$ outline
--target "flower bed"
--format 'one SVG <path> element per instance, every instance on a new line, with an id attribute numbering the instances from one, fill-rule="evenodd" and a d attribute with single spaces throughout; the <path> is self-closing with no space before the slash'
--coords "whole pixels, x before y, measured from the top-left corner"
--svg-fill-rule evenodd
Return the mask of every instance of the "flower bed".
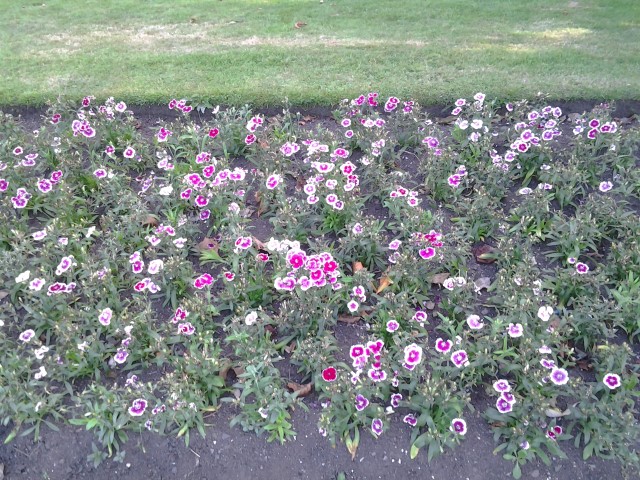
<path id="1" fill-rule="evenodd" d="M 188 437 L 194 428 L 204 436 L 206 420 L 226 401 L 237 409 L 232 423 L 282 443 L 296 434 L 290 411 L 315 394 L 324 407 L 317 429 L 332 442 L 343 442 L 354 457 L 362 433 L 382 437 L 390 422 L 403 422 L 411 433 L 410 455 L 436 455 L 465 441 L 465 415 L 474 410 L 472 394 L 483 392 L 494 404 L 483 413 L 493 430 L 498 452 L 514 463 L 514 477 L 529 460 L 563 456 L 561 445 L 568 440 L 583 448 L 584 456 L 617 457 L 627 468 L 636 468 L 638 359 L 630 346 L 640 334 L 640 286 L 638 129 L 613 120 L 610 105 L 600 105 L 587 114 L 568 114 L 541 101 L 502 105 L 479 94 L 456 102 L 446 119 L 432 119 L 412 100 L 380 99 L 374 93 L 341 103 L 330 122 L 289 112 L 268 119 L 246 108 L 215 109 L 205 120 L 184 100 L 168 103 L 177 116 L 147 133 L 124 103 L 111 99 L 99 106 L 88 96 L 81 105 L 53 104 L 39 129 L 29 133 L 13 117 L 3 114 L 0 126 L 0 246 L 2 250 L 0 412 L 4 424 L 14 427 L 8 439 L 65 421 L 95 431 L 100 447 L 91 455 L 95 464 L 120 451 L 129 431 L 145 429 Z M 356 343 L 343 344 L 333 335 L 338 322 L 366 324 L 368 334 Z M 285 363 L 297 370 L 297 382 L 290 382 L 282 372 Z"/>

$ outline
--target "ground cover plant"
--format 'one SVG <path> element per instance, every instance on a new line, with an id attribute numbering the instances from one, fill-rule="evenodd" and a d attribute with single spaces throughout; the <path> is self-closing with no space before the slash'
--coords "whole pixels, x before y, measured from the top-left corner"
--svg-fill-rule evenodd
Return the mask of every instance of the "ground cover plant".
<path id="1" fill-rule="evenodd" d="M 581 448 L 585 460 L 593 456 L 617 459 L 630 472 L 638 471 L 638 357 L 633 349 L 640 335 L 640 295 L 638 127 L 612 118 L 612 104 L 600 104 L 591 112 L 568 115 L 542 98 L 504 104 L 480 94 L 456 100 L 443 118 L 430 118 L 414 100 L 368 93 L 343 101 L 324 122 L 288 110 L 270 118 L 246 108 L 213 109 L 201 117 L 190 101 L 173 99 L 166 108 L 176 115 L 145 132 L 124 101 L 86 97 L 80 103 L 59 101 L 51 105 L 37 130 L 29 131 L 14 117 L 3 113 L 0 125 L 0 346 L 0 420 L 11 429 L 5 442 L 68 422 L 96 433 L 91 461 L 97 464 L 109 457 L 122 461 L 128 434 L 145 430 L 190 439 L 196 433 L 204 436 L 223 402 L 235 408 L 232 424 L 282 444 L 295 436 L 292 410 L 306 407 L 309 394 L 323 404 L 317 431 L 330 442 L 344 445 L 355 458 L 362 434 L 381 437 L 393 422 L 406 424 L 409 455 L 433 457 L 468 441 L 465 417 L 478 408 L 477 394 L 492 399 L 482 413 L 493 432 L 497 452 L 512 463 L 516 479 L 531 460 L 561 458 L 567 441 Z M 346 345 L 334 335 L 337 324 L 366 324 L 366 335 Z M 282 373 L 285 364 L 296 369 L 296 383 Z"/>
<path id="2" fill-rule="evenodd" d="M 0 105 L 40 105 L 61 94 L 79 100 L 90 90 L 102 101 L 111 95 L 130 103 L 164 103 L 167 96 L 190 96 L 235 105 L 247 102 L 262 106 L 279 104 L 287 96 L 293 104 L 331 105 L 372 87 L 374 81 L 380 94 L 408 96 L 425 104 L 443 104 L 454 100 L 454 92 L 470 91 L 482 84 L 486 94 L 504 99 L 531 97 L 541 90 L 559 99 L 639 99 L 640 83 L 636 68 L 640 31 L 635 19 L 640 18 L 640 4 L 634 0 L 551 0 L 544 2 L 506 2 L 499 0 L 400 0 L 393 2 L 362 0 L 292 0 L 272 2 L 262 0 L 152 1 L 118 0 L 109 2 L 52 0 L 44 2 L 0 1 L 0 69 L 3 73 Z"/>

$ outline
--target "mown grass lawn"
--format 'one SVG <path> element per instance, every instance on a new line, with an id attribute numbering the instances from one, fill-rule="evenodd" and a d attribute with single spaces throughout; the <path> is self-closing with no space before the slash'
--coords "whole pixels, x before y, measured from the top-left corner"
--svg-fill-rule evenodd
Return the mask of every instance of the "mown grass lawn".
<path id="1" fill-rule="evenodd" d="M 257 106 L 280 103 L 286 97 L 295 104 L 330 104 L 372 88 L 385 94 L 409 96 L 425 103 L 445 103 L 461 94 L 481 90 L 494 97 L 509 99 L 531 97 L 541 90 L 556 99 L 640 99 L 640 77 L 637 73 L 640 3 L 634 0 L 607 2 L 598 0 L 525 2 L 450 0 L 354 1 L 320 0 L 262 1 L 219 0 L 194 2 L 182 0 L 52 1 L 38 2 L 0 0 L 0 105 L 40 105 L 62 94 L 77 99 L 89 93 L 101 98 L 112 95 L 134 103 L 163 102 L 171 96 L 233 104 L 248 102 Z M 297 22 L 307 24 L 295 29 Z"/>

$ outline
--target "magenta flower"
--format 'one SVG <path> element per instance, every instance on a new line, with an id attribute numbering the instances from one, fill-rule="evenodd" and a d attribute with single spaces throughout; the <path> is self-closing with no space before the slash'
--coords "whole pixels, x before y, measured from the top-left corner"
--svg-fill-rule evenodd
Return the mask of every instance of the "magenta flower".
<path id="1" fill-rule="evenodd" d="M 103 309 L 98 318 L 99 321 L 102 325 L 107 326 L 109 325 L 112 317 L 112 311 L 110 308 L 107 308 Z"/>
<path id="2" fill-rule="evenodd" d="M 358 394 L 355 399 L 355 406 L 357 411 L 361 411 L 365 409 L 369 404 L 369 400 L 367 398 L 360 394 Z"/>
<path id="3" fill-rule="evenodd" d="M 423 352 L 421 347 L 415 344 L 410 344 L 404 348 L 404 360 L 405 364 L 410 365 L 416 365 L 420 363 L 422 359 L 422 354 Z"/>
<path id="4" fill-rule="evenodd" d="M 27 343 L 35 336 L 35 332 L 31 329 L 28 329 L 24 331 L 19 335 L 19 338 L 22 342 Z"/>
<path id="5" fill-rule="evenodd" d="M 419 255 L 424 259 L 429 259 L 434 257 L 435 255 L 435 249 L 431 247 L 427 247 L 429 248 L 419 250 Z"/>
<path id="6" fill-rule="evenodd" d="M 131 407 L 129 407 L 128 411 L 130 415 L 135 416 L 139 416 L 143 415 L 146 409 L 147 405 L 147 401 L 143 399 L 140 398 L 133 401 Z"/>
<path id="7" fill-rule="evenodd" d="M 436 350 L 440 353 L 447 353 L 451 350 L 453 343 L 451 340 L 447 339 L 448 340 L 443 340 L 442 338 L 438 338 L 436 341 L 435 346 Z"/>
<path id="8" fill-rule="evenodd" d="M 453 432 L 459 435 L 465 435 L 467 431 L 467 426 L 465 420 L 461 418 L 455 418 L 451 420 L 450 430 Z"/>
<path id="9" fill-rule="evenodd" d="M 523 326 L 519 323 L 515 323 L 517 324 L 510 323 L 507 329 L 508 335 L 513 338 L 517 338 L 522 336 L 523 334 Z"/>
<path id="10" fill-rule="evenodd" d="M 266 187 L 271 190 L 275 189 L 282 180 L 281 176 L 276 174 L 272 174 L 274 175 L 269 176 L 266 182 Z"/>
<path id="11" fill-rule="evenodd" d="M 511 403 L 510 403 L 505 399 L 501 397 L 499 397 L 496 402 L 496 406 L 497 410 L 501 413 L 506 413 L 511 412 L 513 408 Z"/>
<path id="12" fill-rule="evenodd" d="M 248 145 L 254 144 L 256 140 L 256 136 L 253 134 L 248 134 L 245 139 L 245 144 Z"/>
<path id="13" fill-rule="evenodd" d="M 357 345 L 352 345 L 350 349 L 350 357 L 354 359 L 363 356 L 365 353 L 365 348 L 364 346 L 360 344 L 355 344 Z"/>
<path id="14" fill-rule="evenodd" d="M 412 414 L 408 414 L 403 418 L 403 422 L 412 426 L 415 426 L 417 423 L 417 418 Z"/>
<path id="15" fill-rule="evenodd" d="M 129 354 L 126 350 L 122 349 L 119 349 L 114 357 L 114 361 L 118 364 L 122 364 L 125 363 Z"/>
<path id="16" fill-rule="evenodd" d="M 456 367 L 460 368 L 469 364 L 467 352 L 463 350 L 459 350 L 454 352 L 451 355 L 451 360 L 454 364 Z"/>
<path id="17" fill-rule="evenodd" d="M 550 377 L 551 381 L 556 385 L 563 385 L 567 383 L 569 379 L 568 373 L 565 369 L 561 368 L 553 368 L 551 372 Z"/>
<path id="18" fill-rule="evenodd" d="M 392 333 L 398 330 L 399 326 L 399 324 L 397 321 L 393 320 L 389 320 L 386 325 L 386 328 L 387 332 Z"/>
<path id="19" fill-rule="evenodd" d="M 71 266 L 75 264 L 73 256 L 68 256 L 62 258 L 56 270 L 56 275 L 60 275 L 65 272 L 68 271 Z"/>
<path id="20" fill-rule="evenodd" d="M 377 383 L 380 382 L 384 381 L 387 377 L 387 375 L 385 371 L 376 369 L 377 368 L 373 368 L 368 371 L 368 375 L 371 380 Z"/>
<path id="21" fill-rule="evenodd" d="M 372 422 L 371 427 L 372 433 L 377 437 L 383 433 L 383 423 L 381 419 L 377 418 L 374 418 Z"/>
<path id="22" fill-rule="evenodd" d="M 515 404 L 516 403 L 516 399 L 514 395 L 510 392 L 502 392 L 501 394 L 501 398 L 502 398 L 511 404 Z"/>
<path id="23" fill-rule="evenodd" d="M 618 375 L 614 373 L 608 373 L 603 377 L 603 382 L 608 388 L 612 390 L 617 388 L 620 387 L 621 383 L 621 377 Z"/>
<path id="24" fill-rule="evenodd" d="M 484 325 L 484 323 L 483 323 L 478 315 L 470 315 L 467 319 L 466 321 L 468 325 L 471 329 L 478 330 L 482 329 Z"/>
<path id="25" fill-rule="evenodd" d="M 453 174 L 447 180 L 449 185 L 455 188 L 456 187 L 458 187 L 460 183 L 462 177 L 461 176 L 457 174 Z"/>
<path id="26" fill-rule="evenodd" d="M 335 367 L 332 366 L 327 368 L 322 371 L 322 378 L 327 382 L 332 382 L 336 380 L 337 378 L 337 371 Z"/>
<path id="27" fill-rule="evenodd" d="M 403 398 L 402 394 L 397 393 L 391 395 L 390 403 L 393 408 L 397 408 L 399 407 L 399 403 L 402 399 Z"/>
<path id="28" fill-rule="evenodd" d="M 496 391 L 500 393 L 505 392 L 509 392 L 511 391 L 511 387 L 506 379 L 499 379 L 493 383 L 493 387 Z"/>
<path id="29" fill-rule="evenodd" d="M 195 327 L 189 322 L 184 322 L 186 323 L 182 323 L 178 324 L 178 332 L 183 335 L 189 336 L 192 335 L 195 331 Z"/>
<path id="30" fill-rule="evenodd" d="M 579 262 L 575 264 L 576 272 L 579 274 L 586 274 L 589 270 L 589 266 L 583 263 Z"/>

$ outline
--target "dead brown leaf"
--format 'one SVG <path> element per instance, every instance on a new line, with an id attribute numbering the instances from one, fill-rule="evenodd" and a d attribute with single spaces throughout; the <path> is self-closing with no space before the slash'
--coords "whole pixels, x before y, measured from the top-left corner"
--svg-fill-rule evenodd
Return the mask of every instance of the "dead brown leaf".
<path id="1" fill-rule="evenodd" d="M 365 268 L 361 262 L 357 261 L 353 263 L 353 272 L 355 273 L 361 270 L 365 269 Z"/>
<path id="2" fill-rule="evenodd" d="M 338 316 L 338 322 L 349 324 L 354 324 L 358 322 L 361 318 L 360 316 L 356 316 L 344 314 L 342 314 Z"/>
<path id="3" fill-rule="evenodd" d="M 253 242 L 258 249 L 262 250 L 266 250 L 266 248 L 265 244 L 254 236 L 252 236 L 252 238 Z"/>
<path id="4" fill-rule="evenodd" d="M 313 387 L 313 383 L 303 384 L 299 384 L 295 382 L 287 382 L 287 388 L 294 392 L 298 394 L 297 397 L 305 397 L 309 395 L 312 391 Z"/>
<path id="5" fill-rule="evenodd" d="M 427 301 L 425 305 L 428 310 L 433 310 L 435 307 L 435 303 L 432 301 Z"/>
<path id="6" fill-rule="evenodd" d="M 206 237 L 200 242 L 199 242 L 197 246 L 198 250 L 203 251 L 214 250 L 217 252 L 219 248 L 219 244 L 218 243 L 215 239 L 207 237 Z"/>
<path id="7" fill-rule="evenodd" d="M 441 284 L 451 275 L 447 272 L 443 272 L 445 273 L 441 273 L 434 275 L 431 279 L 431 283 L 437 284 Z"/>
<path id="8" fill-rule="evenodd" d="M 454 123 L 457 119 L 459 117 L 451 115 L 453 116 L 450 116 L 442 118 L 437 118 L 436 121 L 437 123 L 442 124 L 450 124 Z"/>
<path id="9" fill-rule="evenodd" d="M 295 341 L 293 342 L 292 342 L 284 348 L 285 352 L 290 353 L 290 354 L 294 352 L 297 347 L 297 343 Z"/>
<path id="10" fill-rule="evenodd" d="M 491 286 L 491 281 L 489 277 L 482 277 L 474 281 L 475 291 L 479 292 L 483 289 L 487 289 Z"/>
<path id="11" fill-rule="evenodd" d="M 299 21 L 294 24 L 294 28 L 299 29 L 307 25 L 307 23 L 300 21 Z"/>
<path id="12" fill-rule="evenodd" d="M 145 218 L 142 223 L 143 226 L 154 226 L 154 227 L 159 225 L 159 223 L 157 219 L 154 215 L 148 214 Z"/>
<path id="13" fill-rule="evenodd" d="M 577 365 L 581 370 L 586 371 L 592 371 L 593 369 L 593 365 L 589 363 L 589 361 L 585 359 L 576 362 Z"/>

